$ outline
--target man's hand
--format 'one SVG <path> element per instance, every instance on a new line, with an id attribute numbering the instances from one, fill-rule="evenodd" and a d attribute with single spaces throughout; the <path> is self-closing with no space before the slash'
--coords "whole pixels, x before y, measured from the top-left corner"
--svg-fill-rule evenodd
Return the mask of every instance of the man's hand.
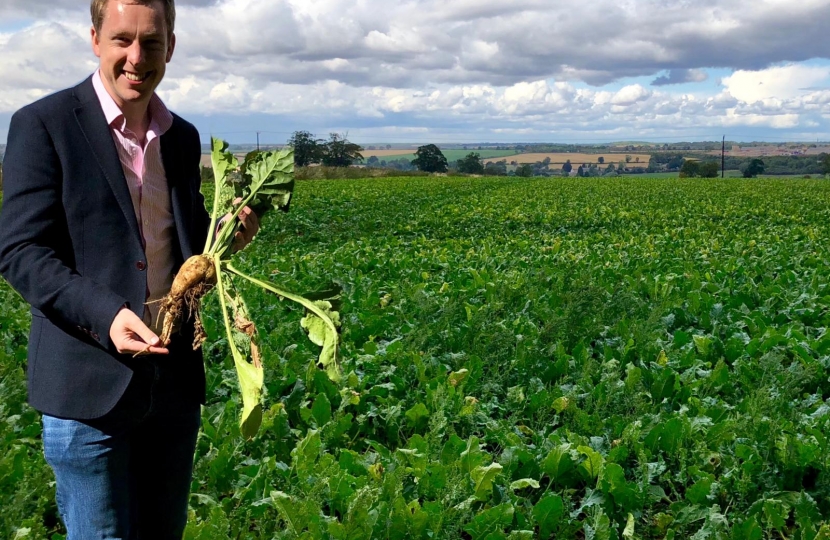
<path id="1" fill-rule="evenodd" d="M 120 354 L 157 354 L 164 355 L 169 354 L 168 349 L 161 346 L 160 338 L 145 325 L 143 321 L 130 310 L 124 307 L 118 313 L 112 323 L 109 334 L 112 342 Z"/>
<path id="2" fill-rule="evenodd" d="M 253 239 L 258 232 L 259 228 L 259 223 L 257 215 L 250 208 L 246 206 L 239 213 L 238 218 L 241 224 L 240 231 L 235 233 L 233 242 L 231 248 L 233 253 L 239 251 L 248 245 Z M 242 199 L 238 198 L 234 200 L 233 204 L 239 204 Z"/>

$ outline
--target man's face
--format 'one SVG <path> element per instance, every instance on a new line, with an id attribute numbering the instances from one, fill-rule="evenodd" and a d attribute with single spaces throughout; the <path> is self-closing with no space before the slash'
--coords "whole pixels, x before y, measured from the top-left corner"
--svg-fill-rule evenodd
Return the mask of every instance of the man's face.
<path id="1" fill-rule="evenodd" d="M 147 104 L 164 76 L 166 65 L 172 57 L 176 37 L 168 38 L 163 4 L 159 1 L 143 4 L 134 3 L 130 0 L 108 0 L 100 32 L 92 29 L 92 44 L 94 53 L 99 57 L 102 80 L 121 110 Z"/>

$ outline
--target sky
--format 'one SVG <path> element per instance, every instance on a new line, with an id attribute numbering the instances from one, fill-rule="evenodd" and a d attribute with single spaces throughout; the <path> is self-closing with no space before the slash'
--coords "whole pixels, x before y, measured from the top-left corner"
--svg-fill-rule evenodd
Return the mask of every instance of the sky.
<path id="1" fill-rule="evenodd" d="M 673 142 L 707 140 L 765 141 L 777 142 L 830 140 L 830 45 L 825 24 L 830 18 L 830 0 L 513 0 L 506 2 L 463 0 L 181 0 L 177 1 L 177 48 L 158 92 L 169 108 L 195 124 L 206 142 L 212 134 L 236 143 L 269 143 L 284 143 L 295 130 L 307 130 L 322 138 L 335 131 L 358 143 L 592 142 L 631 141 Z M 53 92 L 77 84 L 96 69 L 97 59 L 91 51 L 89 9 L 87 0 L 1 0 L 0 5 L 0 143 L 6 142 L 11 115 L 19 108 Z"/>

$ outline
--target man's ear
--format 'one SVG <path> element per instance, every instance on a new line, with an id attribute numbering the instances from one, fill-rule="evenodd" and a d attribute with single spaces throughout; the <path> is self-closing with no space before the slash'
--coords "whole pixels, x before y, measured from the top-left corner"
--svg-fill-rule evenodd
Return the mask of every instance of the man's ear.
<path id="1" fill-rule="evenodd" d="M 175 47 L 176 41 L 176 37 L 175 33 L 171 35 L 166 57 L 166 63 L 169 63 L 171 61 Z"/>
<path id="2" fill-rule="evenodd" d="M 100 57 L 100 41 L 99 36 L 94 26 L 92 26 L 90 30 L 90 35 L 91 39 L 92 49 L 94 53 L 97 57 Z"/>

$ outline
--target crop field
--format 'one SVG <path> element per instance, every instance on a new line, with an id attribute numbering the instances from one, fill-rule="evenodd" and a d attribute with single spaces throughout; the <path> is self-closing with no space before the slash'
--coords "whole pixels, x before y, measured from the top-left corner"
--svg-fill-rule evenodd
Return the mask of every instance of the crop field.
<path id="1" fill-rule="evenodd" d="M 550 157 L 552 165 L 556 164 L 560 165 L 565 163 L 569 160 L 575 167 L 581 164 L 598 163 L 598 158 L 603 157 L 605 165 L 612 164 L 616 164 L 620 162 L 625 162 L 626 156 L 630 156 L 631 159 L 630 166 L 636 166 L 647 167 L 650 160 L 651 156 L 647 154 L 626 154 L 610 153 L 606 154 L 568 153 L 526 153 L 513 155 L 507 158 L 493 158 L 484 159 L 485 162 L 498 161 L 501 159 L 507 159 L 508 162 L 515 161 L 518 163 L 536 163 Z"/>
<path id="2" fill-rule="evenodd" d="M 465 157 L 471 153 L 478 153 L 482 159 L 489 158 L 498 158 L 502 159 L 507 156 L 514 156 L 518 154 L 513 150 L 478 150 L 474 149 L 462 150 L 451 149 L 441 151 L 449 162 L 456 161 Z M 367 159 L 373 155 L 384 160 L 394 160 L 402 158 L 411 159 L 415 159 L 415 150 L 408 153 L 400 150 L 390 150 L 376 151 L 366 150 L 361 153 Z"/>
<path id="3" fill-rule="evenodd" d="M 263 231 L 236 264 L 300 293 L 340 286 L 344 379 L 339 388 L 312 365 L 318 351 L 301 333 L 298 310 L 250 290 L 246 295 L 262 336 L 266 372 L 263 427 L 253 440 L 243 440 L 238 429 L 239 397 L 233 363 L 218 337 L 221 325 L 215 300 L 205 305 L 206 327 L 214 346 L 206 351 L 209 395 L 198 445 L 187 539 L 448 539 L 611 539 L 828 540 L 830 525 L 830 184 L 814 180 L 759 180 L 439 178 L 411 178 L 298 182 L 290 213 L 266 216 Z M 4 283 L 0 295 L 0 538 L 64 538 L 55 513 L 53 478 L 41 455 L 39 416 L 25 405 L 26 306 Z"/>
<path id="4" fill-rule="evenodd" d="M 365 150 L 360 153 L 366 158 L 371 156 L 375 156 L 382 159 L 392 156 L 396 157 L 403 156 L 414 155 L 416 148 L 408 149 L 404 149 L 399 148 L 395 149 L 391 149 Z"/>

